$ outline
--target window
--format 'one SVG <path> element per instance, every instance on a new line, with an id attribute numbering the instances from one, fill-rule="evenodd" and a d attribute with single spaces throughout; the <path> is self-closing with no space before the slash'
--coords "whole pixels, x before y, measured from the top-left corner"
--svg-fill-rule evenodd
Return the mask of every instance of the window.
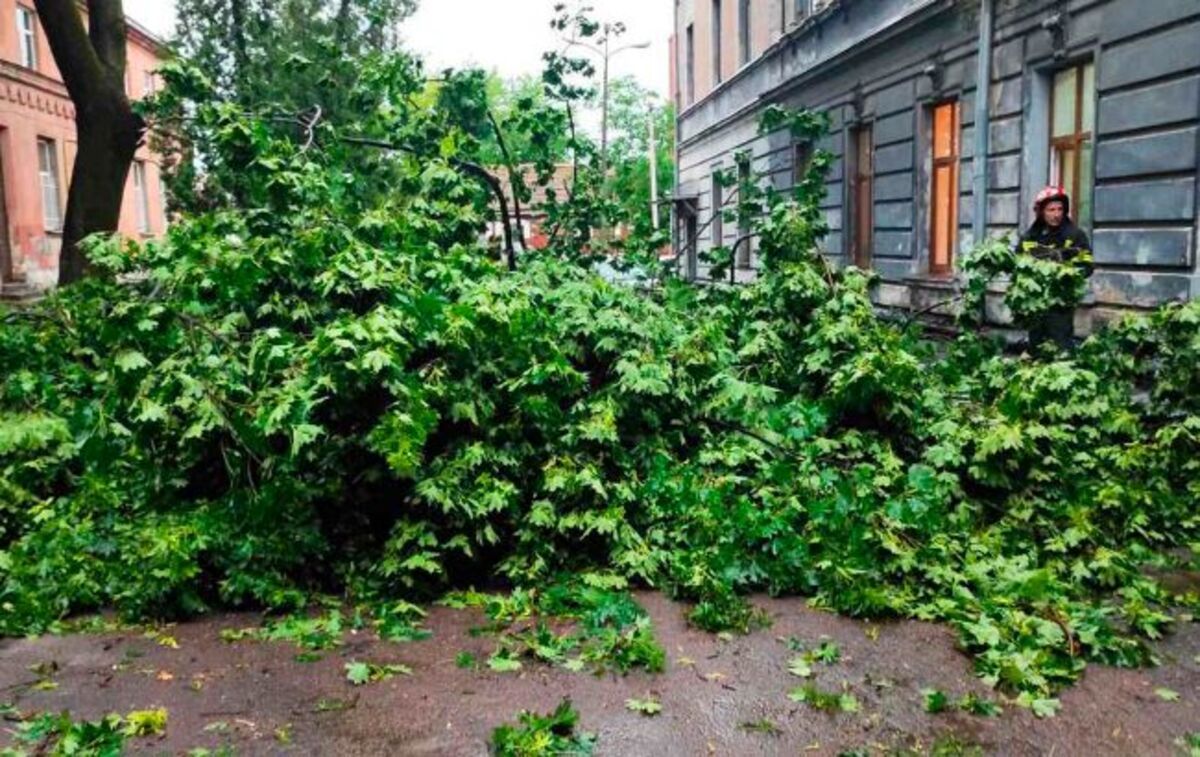
<path id="1" fill-rule="evenodd" d="M 794 6 L 795 8 L 795 22 L 798 23 L 802 22 L 810 13 L 810 0 L 795 0 Z"/>
<path id="2" fill-rule="evenodd" d="M 793 186 L 799 185 L 806 179 L 808 172 L 811 167 L 814 155 L 814 150 L 812 142 L 808 140 L 802 140 L 796 142 L 793 147 Z"/>
<path id="3" fill-rule="evenodd" d="M 751 192 L 751 165 L 749 156 L 743 155 L 738 157 L 738 198 L 739 202 L 738 223 L 738 236 L 736 254 L 736 266 L 747 269 L 751 264 L 752 243 L 750 238 L 751 228 L 751 222 L 749 210 L 743 203 Z"/>
<path id="4" fill-rule="evenodd" d="M 143 72 L 143 96 L 148 97 L 153 95 L 156 90 L 156 84 L 154 74 L 151 72 Z"/>
<path id="5" fill-rule="evenodd" d="M 166 229 L 169 224 L 168 205 L 168 194 L 162 166 L 160 165 L 158 176 L 159 199 L 161 212 L 162 229 Z"/>
<path id="6" fill-rule="evenodd" d="M 133 168 L 134 195 L 137 227 L 140 234 L 151 234 L 149 212 L 149 201 L 145 165 L 144 161 L 134 161 Z"/>
<path id="7" fill-rule="evenodd" d="M 686 58 L 685 63 L 685 70 L 687 93 L 687 104 L 692 104 L 695 100 L 696 91 L 695 84 L 695 52 L 694 25 L 688 25 L 686 30 L 685 53 Z"/>
<path id="8" fill-rule="evenodd" d="M 863 270 L 870 270 L 872 263 L 873 226 L 873 131 L 871 125 L 866 125 L 854 129 L 851 133 L 851 156 L 853 163 L 850 200 L 853 231 L 851 255 L 853 264 Z"/>
<path id="9" fill-rule="evenodd" d="M 722 0 L 712 0 L 712 15 L 713 33 L 712 38 L 713 54 L 713 77 L 714 85 L 720 84 L 722 80 L 722 48 L 723 40 L 722 17 Z"/>
<path id="10" fill-rule="evenodd" d="M 935 106 L 932 111 L 932 171 L 930 213 L 931 218 L 930 245 L 930 272 L 934 274 L 946 274 L 953 271 L 958 222 L 959 169 L 960 153 L 959 105 L 956 100 Z"/>
<path id="11" fill-rule="evenodd" d="M 712 192 L 711 196 L 712 208 L 711 230 L 712 244 L 714 248 L 723 245 L 724 241 L 723 232 L 723 218 L 722 214 L 723 196 L 720 172 L 716 171 L 712 177 Z"/>
<path id="12" fill-rule="evenodd" d="M 751 31 L 750 27 L 751 19 L 751 5 L 750 0 L 739 0 L 739 63 L 743 65 L 747 64 L 751 58 Z"/>
<path id="13" fill-rule="evenodd" d="M 60 233 L 63 223 L 61 208 L 61 201 L 58 160 L 56 143 L 49 139 L 38 139 L 39 174 L 42 196 L 44 227 L 46 231 Z"/>
<path id="14" fill-rule="evenodd" d="M 1051 129 L 1050 172 L 1051 184 L 1063 186 L 1072 198 L 1075 220 L 1081 227 L 1090 228 L 1092 217 L 1092 187 L 1094 175 L 1095 63 L 1088 63 L 1057 72 L 1054 77 L 1051 112 Z"/>
<path id="15" fill-rule="evenodd" d="M 698 236 L 698 226 L 697 217 L 694 211 L 684 213 L 684 232 L 685 248 L 687 252 L 687 275 L 689 280 L 695 280 L 698 276 L 698 252 L 697 248 Z"/>
<path id="16" fill-rule="evenodd" d="M 18 5 L 16 11 L 17 29 L 21 64 L 28 68 L 37 70 L 38 65 L 36 22 L 36 17 L 33 11 L 25 7 Z"/>

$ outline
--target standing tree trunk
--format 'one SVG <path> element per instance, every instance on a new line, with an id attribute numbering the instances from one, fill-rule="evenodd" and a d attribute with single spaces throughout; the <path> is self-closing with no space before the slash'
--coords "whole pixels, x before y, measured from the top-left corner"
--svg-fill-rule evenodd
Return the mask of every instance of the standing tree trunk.
<path id="1" fill-rule="evenodd" d="M 68 198 L 59 268 L 59 286 L 81 279 L 90 267 L 80 248 L 80 242 L 91 233 L 117 232 L 127 174 L 146 127 L 142 119 L 134 113 L 124 88 L 126 61 L 126 28 L 122 0 L 87 0 L 88 26 L 86 30 L 76 0 L 35 0 L 36 8 L 52 52 L 76 111 L 78 147 Z"/>

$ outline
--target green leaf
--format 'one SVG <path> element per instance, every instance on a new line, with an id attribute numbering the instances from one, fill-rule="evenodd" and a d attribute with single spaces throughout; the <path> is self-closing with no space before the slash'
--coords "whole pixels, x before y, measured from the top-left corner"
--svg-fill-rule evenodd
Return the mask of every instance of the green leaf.
<path id="1" fill-rule="evenodd" d="M 151 710 L 132 711 L 125 716 L 125 724 L 124 733 L 128 736 L 135 737 L 156 736 L 161 735 L 165 732 L 168 720 L 168 713 L 166 709 L 159 708 Z"/>
<path id="2" fill-rule="evenodd" d="M 1180 694 L 1173 690 L 1166 688 L 1156 688 L 1154 692 L 1161 700 L 1168 702 L 1177 702 L 1181 699 Z"/>
<path id="3" fill-rule="evenodd" d="M 631 698 L 626 700 L 625 704 L 625 708 L 631 711 L 640 713 L 646 716 L 651 717 L 658 715 L 662 710 L 662 706 L 660 702 L 653 698 L 641 699 Z"/>
<path id="4" fill-rule="evenodd" d="M 973 693 L 968 693 L 958 702 L 958 707 L 969 714 L 985 717 L 994 717 L 999 716 L 1002 712 L 1001 708 L 994 702 L 979 696 Z"/>
<path id="5" fill-rule="evenodd" d="M 946 711 L 949 706 L 949 700 L 945 692 L 937 689 L 926 688 L 921 690 L 923 697 L 925 711 L 932 714 L 940 713 Z"/>
<path id="6" fill-rule="evenodd" d="M 808 678 L 812 676 L 812 667 L 806 655 L 793 657 L 789 664 L 788 670 L 792 675 L 803 678 Z"/>
<path id="7" fill-rule="evenodd" d="M 1046 718 L 1055 716 L 1061 708 L 1061 702 L 1055 698 L 1032 698 L 1029 705 L 1035 716 L 1039 718 Z"/>
<path id="8" fill-rule="evenodd" d="M 371 679 L 371 671 L 370 667 L 367 663 L 359 662 L 350 662 L 345 665 L 346 679 L 352 684 L 357 686 L 367 684 Z"/>
<path id="9" fill-rule="evenodd" d="M 837 663 L 841 658 L 841 653 L 840 648 L 836 643 L 827 640 L 821 642 L 817 649 L 811 653 L 813 660 L 829 664 Z"/>
<path id="10" fill-rule="evenodd" d="M 135 350 L 127 350 L 119 353 L 115 358 L 114 362 L 117 368 L 124 372 L 131 372 L 149 367 L 151 365 L 149 360 L 140 352 Z"/>
<path id="11" fill-rule="evenodd" d="M 351 684 L 356 686 L 388 680 L 397 675 L 412 675 L 413 671 L 410 667 L 400 664 L 380 664 L 352 661 L 345 664 L 346 678 Z"/>
<path id="12" fill-rule="evenodd" d="M 298 424 L 292 427 L 291 454 L 295 455 L 301 450 L 312 442 L 319 438 L 324 432 L 321 427 L 311 424 Z"/>
<path id="13" fill-rule="evenodd" d="M 519 660 L 512 657 L 507 653 L 499 652 L 489 657 L 487 664 L 491 670 L 502 673 L 519 671 L 522 667 L 522 663 Z"/>

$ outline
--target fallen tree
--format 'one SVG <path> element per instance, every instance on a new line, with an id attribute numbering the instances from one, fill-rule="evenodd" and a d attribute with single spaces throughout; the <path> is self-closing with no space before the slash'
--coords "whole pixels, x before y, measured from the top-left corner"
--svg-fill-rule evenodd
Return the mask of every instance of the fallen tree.
<path id="1" fill-rule="evenodd" d="M 746 629 L 756 621 L 742 595 L 757 590 L 810 596 L 817 605 L 853 615 L 934 619 L 954 624 L 983 677 L 1044 714 L 1088 661 L 1138 666 L 1154 659 L 1144 642 L 1167 632 L 1179 601 L 1141 572 L 1198 536 L 1199 307 L 1176 305 L 1093 338 L 1074 358 L 1010 357 L 970 334 L 942 352 L 875 316 L 863 272 L 833 269 L 813 248 L 821 233 L 822 155 L 791 197 L 767 196 L 757 228 L 765 271 L 746 288 L 628 287 L 605 281 L 584 264 L 591 254 L 556 246 L 509 272 L 476 242 L 488 202 L 478 183 L 454 168 L 471 143 L 433 108 L 408 109 L 400 96 L 385 120 L 351 136 L 325 128 L 299 139 L 291 127 L 207 100 L 193 104 L 193 137 L 208 139 L 209 170 L 237 181 L 238 204 L 189 214 L 161 244 L 94 240 L 88 252 L 103 271 L 140 274 L 132 284 L 101 277 L 66 289 L 30 310 L 3 315 L 0 345 L 0 633 L 45 632 L 69 614 L 110 605 L 128 617 L 178 617 L 217 607 L 297 608 L 319 593 L 338 592 L 352 601 L 431 599 L 456 586 L 489 583 L 535 586 L 569 575 L 591 586 L 656 586 L 695 602 L 691 620 L 705 629 Z M 346 139 L 379 133 L 408 146 L 345 169 Z M 821 119 L 774 110 L 764 127 L 815 137 Z M 396 93 L 415 97 L 410 67 L 384 68 Z M 366 201 L 355 187 L 386 175 L 396 193 Z"/>

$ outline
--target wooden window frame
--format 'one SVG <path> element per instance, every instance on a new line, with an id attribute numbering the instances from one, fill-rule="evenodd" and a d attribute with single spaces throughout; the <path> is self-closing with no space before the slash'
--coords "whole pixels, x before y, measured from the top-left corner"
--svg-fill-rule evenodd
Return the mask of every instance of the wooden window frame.
<path id="1" fill-rule="evenodd" d="M 850 194 L 851 224 L 849 241 L 851 262 L 862 270 L 871 270 L 873 262 L 874 218 L 874 125 L 871 121 L 854 125 L 849 132 L 853 162 L 848 184 Z M 866 163 L 865 170 L 863 164 L 864 138 Z"/>
<path id="2" fill-rule="evenodd" d="M 1082 184 L 1083 149 L 1084 145 L 1090 143 L 1095 146 L 1093 131 L 1083 131 L 1085 68 L 1094 62 L 1089 60 L 1053 71 L 1051 75 L 1049 116 L 1050 124 L 1050 184 L 1064 188 L 1071 199 L 1072 209 L 1077 221 L 1082 202 L 1084 188 Z M 1059 74 L 1071 71 L 1075 73 L 1075 93 L 1074 122 L 1072 133 L 1054 138 L 1056 109 L 1055 94 L 1055 81 Z M 1069 187 L 1063 174 L 1063 161 L 1059 156 L 1065 152 L 1074 153 L 1074 172 Z"/>
<path id="3" fill-rule="evenodd" d="M 931 162 L 929 207 L 930 211 L 929 270 L 932 276 L 949 276 L 955 269 L 959 217 L 961 153 L 961 102 L 956 98 L 935 103 L 930 109 L 931 117 L 930 146 Z M 937 156 L 937 125 L 936 116 L 938 108 L 952 106 L 950 154 L 942 157 Z M 950 219 L 943 219 L 938 212 L 938 168 L 949 168 L 950 196 Z M 937 231 L 941 224 L 946 224 L 948 246 L 945 262 L 936 261 Z"/>

